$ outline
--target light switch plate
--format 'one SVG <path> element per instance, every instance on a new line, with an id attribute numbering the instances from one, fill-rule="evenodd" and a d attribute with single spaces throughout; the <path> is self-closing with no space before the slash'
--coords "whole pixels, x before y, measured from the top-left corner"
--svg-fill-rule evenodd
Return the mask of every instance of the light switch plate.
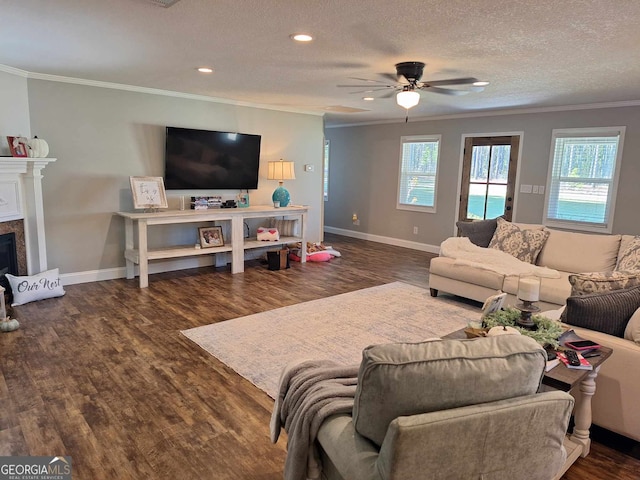
<path id="1" fill-rule="evenodd" d="M 532 185 L 521 184 L 520 188 L 520 192 L 523 193 L 532 193 Z"/>

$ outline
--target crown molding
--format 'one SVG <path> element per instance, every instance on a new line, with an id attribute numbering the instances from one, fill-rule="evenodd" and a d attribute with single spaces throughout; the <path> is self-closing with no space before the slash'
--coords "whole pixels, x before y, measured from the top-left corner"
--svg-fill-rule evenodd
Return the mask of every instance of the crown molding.
<path id="1" fill-rule="evenodd" d="M 583 110 L 596 109 L 633 107 L 640 106 L 640 100 L 629 100 L 631 101 L 608 102 L 588 104 L 557 106 L 502 109 L 485 110 L 478 112 L 473 112 L 445 115 L 416 117 L 411 119 L 414 122 L 460 119 L 496 116 L 554 112 Z M 383 120 L 366 122 L 335 124 L 325 125 L 325 128 L 358 127 L 357 126 L 404 123 L 404 120 L 396 119 L 392 120 Z"/>
<path id="2" fill-rule="evenodd" d="M 71 77 L 31 72 L 0 64 L 0 71 L 31 79 L 44 80 L 49 81 L 120 90 L 186 99 L 233 105 L 238 106 L 293 113 L 299 113 L 317 116 L 323 116 L 325 112 L 310 111 L 304 109 L 289 107 L 276 106 L 226 99 L 224 98 L 201 95 L 137 86 Z"/>

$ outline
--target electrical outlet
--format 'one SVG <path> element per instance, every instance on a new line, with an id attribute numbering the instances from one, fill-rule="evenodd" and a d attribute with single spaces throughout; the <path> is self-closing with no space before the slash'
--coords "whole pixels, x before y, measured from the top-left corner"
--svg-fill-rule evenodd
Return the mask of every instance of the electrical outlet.
<path id="1" fill-rule="evenodd" d="M 418 226 L 414 226 L 413 229 L 413 234 L 416 235 L 418 234 Z"/>

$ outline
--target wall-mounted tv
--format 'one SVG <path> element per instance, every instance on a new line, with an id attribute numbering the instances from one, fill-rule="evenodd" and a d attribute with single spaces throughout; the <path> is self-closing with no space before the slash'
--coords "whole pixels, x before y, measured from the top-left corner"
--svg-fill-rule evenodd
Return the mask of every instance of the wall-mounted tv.
<path id="1" fill-rule="evenodd" d="M 166 127 L 165 167 L 164 181 L 166 190 L 257 189 L 261 139 L 260 135 L 212 131 L 173 127 Z"/>

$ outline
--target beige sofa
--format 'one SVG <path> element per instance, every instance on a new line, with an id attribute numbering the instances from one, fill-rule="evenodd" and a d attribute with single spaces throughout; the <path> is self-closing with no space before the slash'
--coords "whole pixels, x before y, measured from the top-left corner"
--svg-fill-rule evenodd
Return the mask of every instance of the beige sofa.
<path id="1" fill-rule="evenodd" d="M 637 402 L 640 397 L 640 344 L 635 342 L 596 331 L 572 327 L 581 336 L 613 348 L 614 353 L 602 366 L 598 376 L 596 393 L 593 399 L 593 423 L 640 442 L 640 415 L 637 408 Z M 540 301 L 537 305 L 544 311 L 554 309 L 564 305 L 572 292 L 568 278 L 571 273 L 594 272 L 611 272 L 615 267 L 619 253 L 623 252 L 633 237 L 629 235 L 602 235 L 578 233 L 549 229 L 550 234 L 537 260 L 537 264 L 560 271 L 560 278 L 541 278 Z M 506 305 L 515 305 L 516 301 L 518 276 L 505 276 L 492 271 L 477 268 L 467 265 L 457 265 L 452 258 L 438 257 L 431 260 L 429 283 L 432 295 L 436 296 L 441 291 L 482 302 L 498 290 L 508 293 Z M 521 228 L 544 228 L 538 225 L 520 225 Z"/>

